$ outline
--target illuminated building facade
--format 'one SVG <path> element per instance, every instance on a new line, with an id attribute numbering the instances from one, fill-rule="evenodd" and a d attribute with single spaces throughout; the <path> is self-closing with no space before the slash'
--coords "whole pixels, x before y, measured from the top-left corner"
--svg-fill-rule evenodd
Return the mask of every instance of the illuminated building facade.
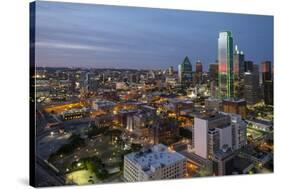
<path id="1" fill-rule="evenodd" d="M 219 69 L 218 73 L 219 81 L 219 97 L 223 99 L 224 98 L 229 98 L 234 96 L 233 66 L 233 40 L 231 32 L 227 31 L 223 32 L 220 32 L 218 42 L 218 53 Z"/>
<path id="2" fill-rule="evenodd" d="M 233 58 L 233 68 L 234 86 L 234 97 L 240 97 L 242 96 L 241 92 L 242 93 L 243 84 L 241 82 L 242 77 L 243 79 L 244 73 L 244 66 L 245 68 L 244 61 L 244 54 L 241 50 L 240 52 L 237 45 L 235 47 Z"/>
<path id="3" fill-rule="evenodd" d="M 258 65 L 253 65 L 253 71 L 251 72 L 245 72 L 244 79 L 244 97 L 247 102 L 247 104 L 253 104 L 257 103 L 260 99 L 259 76 L 259 70 Z"/>
<path id="4" fill-rule="evenodd" d="M 223 112 L 232 113 L 238 114 L 242 116 L 242 118 L 246 118 L 247 112 L 246 101 L 243 99 L 237 99 L 239 100 L 231 99 L 227 99 L 223 100 Z"/>

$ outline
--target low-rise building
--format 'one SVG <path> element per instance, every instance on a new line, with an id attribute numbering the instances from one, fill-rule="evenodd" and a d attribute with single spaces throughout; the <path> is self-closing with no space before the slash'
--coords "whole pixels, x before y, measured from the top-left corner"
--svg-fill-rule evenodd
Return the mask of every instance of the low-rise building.
<path id="1" fill-rule="evenodd" d="M 124 160 L 124 179 L 129 182 L 156 180 L 170 179 L 181 178 L 185 177 L 186 171 L 186 157 L 176 152 L 171 150 L 163 144 L 159 144 L 147 149 L 143 149 L 139 152 L 135 152 L 125 155 Z"/>
<path id="2" fill-rule="evenodd" d="M 110 101 L 97 99 L 96 101 L 95 99 L 92 103 L 92 109 L 95 110 L 105 110 L 107 111 L 113 108 L 115 104 L 115 103 Z"/>
<path id="3" fill-rule="evenodd" d="M 247 104 L 245 100 L 246 99 L 224 99 L 223 102 L 223 112 L 232 113 L 238 114 L 242 116 L 243 119 L 245 119 L 247 114 L 247 106 L 246 106 Z"/>
<path id="4" fill-rule="evenodd" d="M 221 111 L 223 108 L 222 104 L 222 100 L 221 99 L 213 98 L 207 98 L 209 99 L 205 99 L 205 109 L 208 111 L 213 111 L 213 110 L 217 111 Z"/>
<path id="5" fill-rule="evenodd" d="M 272 131 L 273 127 L 273 123 L 269 121 L 267 121 L 255 119 L 256 120 L 247 120 L 248 124 L 249 122 L 248 126 L 255 129 L 268 132 Z"/>

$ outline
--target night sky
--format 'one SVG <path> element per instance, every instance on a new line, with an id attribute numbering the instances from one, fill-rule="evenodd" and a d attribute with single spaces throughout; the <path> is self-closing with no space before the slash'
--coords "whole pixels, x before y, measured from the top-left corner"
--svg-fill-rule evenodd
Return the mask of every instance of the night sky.
<path id="1" fill-rule="evenodd" d="M 227 30 L 232 31 L 234 42 L 244 52 L 246 60 L 251 60 L 258 64 L 262 61 L 267 60 L 273 61 L 273 17 L 269 16 L 245 15 L 176 10 L 111 6 L 87 4 L 65 3 L 45 2 L 37 1 L 36 12 L 36 66 L 60 67 L 116 68 L 157 69 L 165 69 L 172 65 L 176 69 L 178 64 L 182 62 L 187 55 L 194 66 L 195 62 L 199 58 L 203 63 L 204 70 L 208 70 L 208 63 L 214 63 L 217 58 L 217 41 L 219 32 Z"/>

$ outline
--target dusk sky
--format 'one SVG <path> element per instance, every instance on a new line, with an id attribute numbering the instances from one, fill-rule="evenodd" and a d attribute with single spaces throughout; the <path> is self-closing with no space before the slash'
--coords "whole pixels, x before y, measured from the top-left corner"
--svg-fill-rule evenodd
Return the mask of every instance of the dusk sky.
<path id="1" fill-rule="evenodd" d="M 204 70 L 208 70 L 208 64 L 215 62 L 217 58 L 217 43 L 219 32 L 227 30 L 232 31 L 234 42 L 244 52 L 246 60 L 251 60 L 258 64 L 262 61 L 267 60 L 273 61 L 273 17 L 252 15 L 231 14 L 178 10 L 143 8 L 112 6 L 108 6 L 89 4 L 61 3 L 37 1 L 36 12 L 36 66 L 61 67 L 115 68 L 158 69 L 163 69 L 173 66 L 176 70 L 178 65 L 183 61 L 185 56 L 188 56 L 194 67 L 196 60 L 199 59 L 203 62 Z"/>

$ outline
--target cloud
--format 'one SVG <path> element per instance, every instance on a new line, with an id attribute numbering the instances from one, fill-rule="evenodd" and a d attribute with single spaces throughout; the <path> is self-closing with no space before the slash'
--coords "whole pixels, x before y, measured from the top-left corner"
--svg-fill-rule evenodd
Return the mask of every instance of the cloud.
<path id="1" fill-rule="evenodd" d="M 40 41 L 35 43 L 35 46 L 41 48 L 39 47 L 46 48 L 50 48 L 70 50 L 82 50 L 104 52 L 114 52 L 118 51 L 117 49 L 104 47 L 99 46 L 89 45 L 75 43 L 71 43 L 55 41 Z"/>

